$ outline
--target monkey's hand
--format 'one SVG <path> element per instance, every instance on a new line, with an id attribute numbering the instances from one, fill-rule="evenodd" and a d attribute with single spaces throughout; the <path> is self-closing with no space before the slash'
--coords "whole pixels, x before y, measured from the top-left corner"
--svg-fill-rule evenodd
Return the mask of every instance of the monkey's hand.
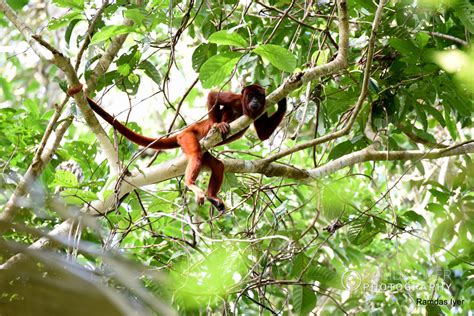
<path id="1" fill-rule="evenodd" d="M 227 136 L 230 131 L 230 125 L 226 122 L 221 122 L 217 123 L 214 123 L 213 127 L 217 128 L 220 132 L 222 135 L 223 139 L 226 139 Z"/>

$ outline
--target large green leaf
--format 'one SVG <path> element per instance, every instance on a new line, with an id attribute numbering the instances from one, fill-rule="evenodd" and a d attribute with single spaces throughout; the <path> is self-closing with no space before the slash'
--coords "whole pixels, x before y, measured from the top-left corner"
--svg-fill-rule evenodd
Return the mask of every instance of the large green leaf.
<path id="1" fill-rule="evenodd" d="M 193 69 L 197 72 L 199 72 L 202 65 L 211 57 L 215 55 L 217 51 L 216 49 L 216 45 L 212 44 L 200 44 L 194 51 L 192 57 L 192 65 Z"/>
<path id="2" fill-rule="evenodd" d="M 294 312 L 298 315 L 308 315 L 314 308 L 316 304 L 316 297 L 315 293 L 311 289 L 304 286 L 295 286 L 292 291 L 293 295 L 293 304 Z"/>
<path id="3" fill-rule="evenodd" d="M 58 170 L 55 175 L 55 178 L 53 184 L 64 188 L 74 188 L 78 186 L 78 182 L 77 178 L 72 172 L 65 170 Z"/>
<path id="4" fill-rule="evenodd" d="M 8 5 L 13 9 L 15 10 L 19 10 L 23 8 L 27 3 L 28 5 L 28 0 L 7 0 Z"/>
<path id="5" fill-rule="evenodd" d="M 330 153 L 328 158 L 329 160 L 333 160 L 338 158 L 342 156 L 351 152 L 354 147 L 354 144 L 350 141 L 345 141 L 343 142 L 338 144 L 334 147 Z"/>
<path id="6" fill-rule="evenodd" d="M 439 251 L 441 246 L 442 247 L 450 242 L 454 235 L 454 223 L 451 219 L 447 219 L 436 227 L 432 234 L 431 239 L 431 249 L 432 253 L 435 253 Z"/>
<path id="7" fill-rule="evenodd" d="M 91 40 L 91 44 L 95 44 L 99 42 L 104 41 L 118 35 L 129 33 L 134 31 L 134 28 L 129 26 L 121 25 L 109 25 L 111 26 L 106 26 L 104 27 L 98 32 L 94 34 Z"/>
<path id="8" fill-rule="evenodd" d="M 231 73 L 233 69 L 241 57 L 241 53 L 231 52 L 227 52 L 214 56 L 209 59 L 202 65 L 200 70 L 199 77 L 204 88 L 211 88 L 216 86 L 223 85 Z"/>
<path id="9" fill-rule="evenodd" d="M 453 113 L 452 113 L 450 107 L 445 104 L 443 104 L 445 111 L 445 118 L 446 126 L 453 140 L 456 140 L 458 136 L 455 120 L 451 117 L 455 114 Z"/>
<path id="10" fill-rule="evenodd" d="M 73 8 L 80 9 L 80 10 L 84 9 L 84 1 L 80 0 L 53 0 L 52 3 L 59 7 L 68 8 Z"/>
<path id="11" fill-rule="evenodd" d="M 2 77 L 0 77 L 0 87 L 1 87 L 3 92 L 3 96 L 4 100 L 10 100 L 14 97 L 13 96 L 11 88 L 11 84 L 9 81 Z"/>
<path id="12" fill-rule="evenodd" d="M 281 46 L 269 44 L 263 44 L 254 49 L 253 52 L 257 54 L 263 58 L 269 61 L 272 65 L 281 70 L 288 72 L 293 72 L 296 67 L 296 59 L 294 55 L 286 49 L 281 47 Z"/>
<path id="13" fill-rule="evenodd" d="M 239 47 L 247 47 L 248 45 L 247 41 L 240 35 L 236 32 L 227 30 L 221 30 L 210 35 L 208 39 L 209 42 L 221 45 L 229 45 Z"/>
<path id="14" fill-rule="evenodd" d="M 82 19 L 75 19 L 71 21 L 66 29 L 65 35 L 65 39 L 68 46 L 70 45 L 70 41 L 72 33 L 75 27 L 78 23 L 82 21 Z"/>
<path id="15" fill-rule="evenodd" d="M 404 40 L 397 38 L 391 38 L 389 42 L 390 46 L 391 46 L 398 51 L 404 55 L 413 55 L 417 50 L 417 48 L 408 40 Z"/>
<path id="16" fill-rule="evenodd" d="M 73 20 L 79 19 L 83 19 L 82 13 L 78 11 L 74 11 L 61 17 L 56 19 L 54 18 L 49 21 L 47 26 L 49 30 L 55 30 L 65 26 Z"/>
<path id="17" fill-rule="evenodd" d="M 150 61 L 146 60 L 145 60 L 141 62 L 138 68 L 143 70 L 147 76 L 153 80 L 156 84 L 160 85 L 161 83 L 161 76 L 157 69 L 156 68 Z"/>
<path id="18" fill-rule="evenodd" d="M 467 0 L 459 0 L 457 5 L 456 8 L 456 13 L 459 18 L 465 27 L 469 32 L 474 34 L 474 5 L 469 2 L 471 1 Z"/>
<path id="19" fill-rule="evenodd" d="M 372 219 L 363 217 L 353 221 L 350 225 L 347 232 L 347 237 L 352 244 L 364 246 L 373 242 L 374 238 L 379 232 Z"/>

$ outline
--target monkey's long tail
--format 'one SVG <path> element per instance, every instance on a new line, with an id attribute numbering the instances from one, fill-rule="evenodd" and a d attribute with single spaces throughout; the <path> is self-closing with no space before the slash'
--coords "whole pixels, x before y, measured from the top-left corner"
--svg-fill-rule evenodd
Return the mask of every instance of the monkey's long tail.
<path id="1" fill-rule="evenodd" d="M 141 146 L 159 150 L 160 149 L 168 149 L 175 148 L 179 147 L 177 136 L 166 137 L 162 138 L 155 138 L 147 137 L 137 133 L 132 130 L 128 128 L 113 117 L 108 113 L 94 101 L 88 97 L 87 98 L 88 102 L 93 111 L 103 118 L 107 122 L 117 129 L 117 131 L 131 141 Z"/>

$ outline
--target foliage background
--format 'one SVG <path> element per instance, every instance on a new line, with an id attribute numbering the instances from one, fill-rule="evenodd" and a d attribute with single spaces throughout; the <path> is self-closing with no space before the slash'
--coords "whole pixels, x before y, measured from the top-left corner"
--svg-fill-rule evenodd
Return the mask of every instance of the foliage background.
<path id="1" fill-rule="evenodd" d="M 81 229 L 74 225 L 65 236 L 55 238 L 57 248 L 31 247 L 35 241 L 65 220 L 77 219 L 80 208 L 115 193 L 109 186 L 116 178 L 95 134 L 91 132 L 74 100 L 65 99 L 64 89 L 69 85 L 60 69 L 35 55 L 6 14 L 0 13 L 1 35 L 0 70 L 0 119 L 1 205 L 6 205 L 33 161 L 35 152 L 56 113 L 63 113 L 51 127 L 56 131 L 69 121 L 68 127 L 51 159 L 32 181 L 18 206 L 14 221 L 2 221 L 1 284 L 0 308 L 7 315 L 81 313 L 86 310 L 104 314 L 230 313 L 247 314 L 466 314 L 473 309 L 474 170 L 472 161 L 474 60 L 470 39 L 474 30 L 474 4 L 470 1 L 390 1 L 385 5 L 376 36 L 374 55 L 367 54 L 377 4 L 367 0 L 348 1 L 349 51 L 346 69 L 305 84 L 288 95 L 289 112 L 272 139 L 260 143 L 252 130 L 241 140 L 210 150 L 220 159 L 260 160 L 337 130 L 346 123 L 364 87 L 363 74 L 370 58 L 372 62 L 367 97 L 348 135 L 282 156 L 277 162 L 307 171 L 357 153 L 374 143 L 365 131 L 367 125 L 377 132 L 380 153 L 419 150 L 425 154 L 415 159 L 372 159 L 343 168 L 333 168 L 329 176 L 303 181 L 284 176 L 270 177 L 255 173 L 227 173 L 221 194 L 229 209 L 218 215 L 208 204 L 198 207 L 184 188 L 182 176 L 139 188 L 116 203 L 106 216 L 81 216 Z M 95 2 L 75 0 L 29 1 L 1 1 L 15 10 L 20 20 L 73 61 L 81 81 L 92 80 L 99 62 L 118 36 L 128 36 L 107 70 L 100 75 L 90 93 L 121 120 L 145 135 L 162 135 L 192 123 L 205 115 L 205 96 L 209 88 L 238 91 L 246 84 L 258 82 L 271 93 L 294 73 L 329 62 L 337 56 L 339 36 L 337 6 L 333 1 L 272 1 L 268 2 L 206 1 Z M 144 152 L 103 125 L 116 146 L 119 159 L 131 172 L 174 158 L 180 151 Z M 453 145 L 467 150 L 462 154 L 446 157 L 428 155 Z M 417 299 L 465 300 L 460 306 L 419 303 Z M 22 250 L 26 258 L 11 265 L 10 257 Z M 203 172 L 198 184 L 205 188 L 209 176 Z"/>

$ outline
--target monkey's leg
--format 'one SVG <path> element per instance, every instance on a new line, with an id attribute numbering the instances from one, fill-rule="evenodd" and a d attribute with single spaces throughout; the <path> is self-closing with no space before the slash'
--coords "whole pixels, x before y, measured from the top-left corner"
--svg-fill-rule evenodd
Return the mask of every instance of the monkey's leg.
<path id="1" fill-rule="evenodd" d="M 177 138 L 180 146 L 185 154 L 188 158 L 188 162 L 185 173 L 185 184 L 195 195 L 196 202 L 200 205 L 204 203 L 205 197 L 204 191 L 199 188 L 195 183 L 200 171 L 202 163 L 202 154 L 198 140 L 193 132 L 194 131 L 183 131 Z"/>
<path id="2" fill-rule="evenodd" d="M 211 154 L 207 152 L 203 154 L 203 165 L 208 166 L 211 170 L 211 175 L 207 192 L 207 199 L 215 206 L 217 210 L 221 212 L 225 210 L 225 206 L 222 200 L 217 197 L 217 194 L 220 190 L 224 177 L 224 166 L 222 162 L 216 158 L 211 155 Z"/>

